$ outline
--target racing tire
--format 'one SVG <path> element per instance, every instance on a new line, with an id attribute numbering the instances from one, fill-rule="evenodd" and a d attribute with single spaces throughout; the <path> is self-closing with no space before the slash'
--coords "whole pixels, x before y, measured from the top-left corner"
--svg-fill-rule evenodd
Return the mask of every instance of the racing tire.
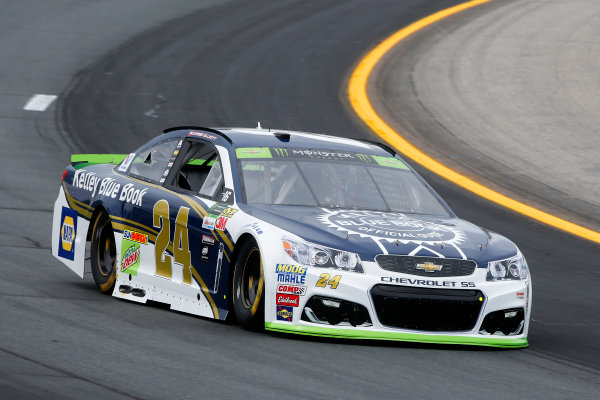
<path id="1" fill-rule="evenodd" d="M 262 258 L 257 244 L 254 239 L 248 239 L 242 245 L 235 265 L 233 281 L 233 305 L 235 316 L 242 327 L 248 330 L 256 331 L 264 329 L 264 275 L 262 263 Z"/>
<path id="2" fill-rule="evenodd" d="M 114 233 L 110 219 L 105 212 L 101 212 L 94 222 L 91 238 L 91 269 L 94 280 L 101 292 L 105 294 L 112 294 L 115 285 L 116 279 L 117 261 L 115 239 Z"/>

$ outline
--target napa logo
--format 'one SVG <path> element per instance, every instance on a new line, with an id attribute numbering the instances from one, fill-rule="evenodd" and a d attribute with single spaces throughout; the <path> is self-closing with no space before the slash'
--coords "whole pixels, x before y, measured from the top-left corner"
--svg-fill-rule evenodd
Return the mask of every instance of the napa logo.
<path id="1" fill-rule="evenodd" d="M 77 230 L 77 219 L 78 215 L 76 211 L 66 207 L 62 207 L 60 231 L 59 232 L 59 238 L 58 255 L 69 260 L 73 261 L 75 252 L 75 238 Z"/>

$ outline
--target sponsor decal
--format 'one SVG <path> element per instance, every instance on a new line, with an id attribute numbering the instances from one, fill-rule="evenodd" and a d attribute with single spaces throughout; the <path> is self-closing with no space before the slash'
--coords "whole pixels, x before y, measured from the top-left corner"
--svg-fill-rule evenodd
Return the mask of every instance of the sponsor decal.
<path id="1" fill-rule="evenodd" d="M 292 274 L 277 274 L 277 282 L 290 283 L 295 284 L 299 284 L 304 285 L 305 283 L 305 276 Z"/>
<path id="2" fill-rule="evenodd" d="M 277 264 L 276 268 L 277 280 L 278 283 L 287 283 L 301 285 L 305 285 L 307 267 L 293 265 L 287 264 Z"/>
<path id="3" fill-rule="evenodd" d="M 224 231 L 226 228 L 227 223 L 229 219 L 227 217 L 221 216 L 217 219 L 215 226 L 216 229 L 222 231 Z"/>
<path id="4" fill-rule="evenodd" d="M 203 245 L 201 251 L 201 260 L 204 262 L 208 262 L 209 260 L 209 248 L 207 245 Z"/>
<path id="5" fill-rule="evenodd" d="M 69 260 L 73 261 L 75 252 L 75 243 L 77 228 L 77 222 L 78 212 L 67 207 L 62 207 L 61 218 L 61 223 L 59 235 L 58 255 Z"/>
<path id="6" fill-rule="evenodd" d="M 213 292 L 217 292 L 219 285 L 222 264 L 223 260 L 224 249 L 224 245 L 221 241 L 221 243 L 219 243 L 219 248 L 217 262 L 215 274 L 215 280 L 213 290 Z"/>
<path id="7" fill-rule="evenodd" d="M 137 276 L 137 272 L 140 265 L 140 245 L 139 243 L 124 239 L 122 242 L 122 248 L 121 271 L 125 273 Z"/>
<path id="8" fill-rule="evenodd" d="M 135 153 L 130 153 L 121 164 L 118 168 L 118 171 L 125 172 L 129 167 L 135 156 Z"/>
<path id="9" fill-rule="evenodd" d="M 315 159 L 340 160 L 353 160 L 356 158 L 356 154 L 341 152 L 334 152 L 318 150 L 307 150 L 291 149 L 291 155 L 294 157 L 299 157 Z"/>
<path id="10" fill-rule="evenodd" d="M 211 246 L 215 244 L 216 240 L 214 237 L 207 235 L 202 235 L 202 243 L 205 244 L 209 245 Z"/>
<path id="11" fill-rule="evenodd" d="M 207 212 L 212 217 L 216 218 L 228 207 L 226 204 L 222 203 L 216 203 L 212 206 L 211 206 Z"/>
<path id="12" fill-rule="evenodd" d="M 247 148 L 236 148 L 236 156 L 239 158 L 272 158 L 271 150 L 267 147 L 249 147 Z"/>
<path id="13" fill-rule="evenodd" d="M 230 218 L 239 210 L 229 207 L 226 208 L 226 209 L 222 211 L 220 215 L 229 218 Z"/>
<path id="14" fill-rule="evenodd" d="M 225 216 L 223 217 L 231 218 L 238 210 L 234 208 L 229 207 L 227 204 L 221 203 L 216 203 L 208 210 L 208 214 L 213 217 L 216 218 L 220 216 Z"/>
<path id="15" fill-rule="evenodd" d="M 276 308 L 276 312 L 277 320 L 283 321 L 292 322 L 293 318 L 293 307 L 287 306 L 277 306 Z"/>
<path id="16" fill-rule="evenodd" d="M 356 154 L 344 152 L 327 151 L 323 150 L 299 149 L 289 149 L 289 154 L 282 155 L 283 158 L 288 156 L 298 158 L 322 159 L 333 160 L 352 160 L 361 161 Z M 285 149 L 287 153 L 287 149 Z"/>
<path id="17" fill-rule="evenodd" d="M 372 155 L 374 156 L 370 156 L 380 165 L 386 167 L 402 169 L 409 170 L 409 168 L 400 160 L 393 157 L 386 157 L 378 156 Z"/>
<path id="18" fill-rule="evenodd" d="M 430 262 L 425 262 L 427 263 L 418 264 L 416 265 L 416 269 L 421 270 L 432 273 L 435 272 L 441 271 L 444 267 L 441 265 L 434 264 Z"/>
<path id="19" fill-rule="evenodd" d="M 276 269 L 276 273 L 289 274 L 294 274 L 305 275 L 307 270 L 307 267 L 303 266 L 299 266 L 288 264 L 277 264 Z"/>
<path id="20" fill-rule="evenodd" d="M 299 307 L 299 296 L 297 295 L 289 294 L 277 293 L 276 298 L 276 304 L 279 305 L 295 307 Z"/>
<path id="21" fill-rule="evenodd" d="M 95 193 L 98 185 L 101 179 L 93 172 L 89 172 L 84 169 L 79 169 L 81 170 L 76 170 L 73 179 L 73 186 L 82 189 Z"/>
<path id="22" fill-rule="evenodd" d="M 190 131 L 188 135 L 186 136 L 198 137 L 210 140 L 216 140 L 218 136 L 198 131 Z"/>
<path id="23" fill-rule="evenodd" d="M 249 227 L 255 231 L 258 235 L 261 235 L 263 232 L 257 222 L 255 222 L 249 225 Z"/>
<path id="24" fill-rule="evenodd" d="M 282 284 L 278 284 L 277 287 L 277 292 L 293 294 L 301 296 L 305 296 L 307 288 L 304 286 L 292 285 Z"/>
<path id="25" fill-rule="evenodd" d="M 258 158 L 268 159 L 273 158 L 286 158 L 290 157 L 295 158 L 337 160 L 350 161 L 371 164 L 377 164 L 384 167 L 395 168 L 409 170 L 408 166 L 398 159 L 394 157 L 388 157 L 348 152 L 331 151 L 318 149 L 304 149 L 276 147 L 272 148 L 264 147 L 250 147 L 246 148 L 236 148 L 236 156 L 241 159 Z"/>
<path id="26" fill-rule="evenodd" d="M 289 157 L 289 153 L 288 149 L 284 148 L 272 148 L 271 151 L 272 154 L 277 157 Z"/>
<path id="27" fill-rule="evenodd" d="M 215 229 L 215 225 L 216 219 L 207 215 L 206 215 L 203 220 L 202 228 L 204 229 L 213 230 Z"/>
<path id="28" fill-rule="evenodd" d="M 147 193 L 148 189 L 147 188 L 141 189 L 135 187 L 133 183 L 126 184 L 121 189 L 121 184 L 119 183 L 113 178 L 108 177 L 101 179 L 94 173 L 82 169 L 76 171 L 74 175 L 73 186 L 82 189 L 92 192 L 92 196 L 101 195 L 112 198 L 117 198 L 121 201 L 125 201 L 134 205 L 141 206 L 143 197 Z"/>
<path id="29" fill-rule="evenodd" d="M 133 231 L 128 230 L 124 230 L 123 233 L 123 239 L 124 239 L 140 243 L 146 245 L 148 242 L 148 236 L 145 234 L 140 233 Z"/>
<path id="30" fill-rule="evenodd" d="M 434 243 L 445 242 L 449 244 L 460 244 L 465 236 L 459 231 L 450 226 L 438 224 L 431 222 L 412 218 L 400 213 L 392 213 L 377 211 L 338 210 L 320 215 L 318 219 L 327 226 L 338 230 L 368 238 L 383 239 L 391 242 L 412 243 Z"/>
<path id="31" fill-rule="evenodd" d="M 134 184 L 130 183 L 124 186 L 119 196 L 119 200 L 127 202 L 137 206 L 142 206 L 142 200 L 144 196 L 148 190 L 147 188 L 141 189 L 134 187 Z"/>
<path id="32" fill-rule="evenodd" d="M 118 194 L 121 187 L 120 183 L 117 183 L 115 179 L 111 178 L 104 178 L 100 183 L 97 191 L 98 195 L 103 195 L 112 198 L 116 198 Z M 92 193 L 92 197 L 93 195 L 96 193 Z"/>
<path id="33" fill-rule="evenodd" d="M 231 204 L 233 201 L 232 194 L 233 196 L 233 190 L 231 189 L 226 188 L 222 193 L 220 201 L 229 204 Z"/>
<path id="34" fill-rule="evenodd" d="M 524 299 L 525 297 L 525 292 L 521 292 L 523 291 L 520 292 L 516 292 L 516 297 L 520 299 Z"/>
<path id="35" fill-rule="evenodd" d="M 381 281 L 387 283 L 396 283 L 405 284 L 426 286 L 447 287 L 452 287 L 469 288 L 476 287 L 475 283 L 467 281 L 463 282 L 447 281 L 427 280 L 421 279 L 403 278 L 393 277 L 381 277 Z"/>

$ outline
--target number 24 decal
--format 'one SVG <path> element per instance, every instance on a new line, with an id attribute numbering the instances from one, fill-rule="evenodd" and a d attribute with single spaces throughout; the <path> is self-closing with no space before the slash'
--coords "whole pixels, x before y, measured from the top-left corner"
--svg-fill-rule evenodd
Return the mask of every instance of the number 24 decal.
<path id="1" fill-rule="evenodd" d="M 326 285 L 329 285 L 332 289 L 336 289 L 338 287 L 341 277 L 341 275 L 337 275 L 332 278 L 331 279 L 331 275 L 327 273 L 322 273 L 320 277 L 315 286 L 318 287 L 326 287 Z"/>
<path id="2" fill-rule="evenodd" d="M 191 254 L 189 249 L 188 224 L 188 217 L 190 209 L 186 207 L 180 207 L 179 211 L 176 218 L 175 229 L 172 247 L 172 256 L 166 253 L 170 243 L 170 232 L 169 205 L 166 200 L 160 200 L 154 205 L 153 214 L 153 226 L 160 229 L 155 242 L 156 275 L 171 279 L 172 277 L 172 262 L 183 265 L 183 283 L 191 285 L 192 281 L 191 276 Z"/>

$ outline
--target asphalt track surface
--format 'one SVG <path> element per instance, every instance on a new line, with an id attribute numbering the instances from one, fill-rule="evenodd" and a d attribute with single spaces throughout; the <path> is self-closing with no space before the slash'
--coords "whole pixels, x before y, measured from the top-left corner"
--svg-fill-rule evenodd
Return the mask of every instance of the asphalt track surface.
<path id="1" fill-rule="evenodd" d="M 531 221 L 483 201 L 423 171 L 424 175 L 460 216 L 508 236 L 520 246 L 532 269 L 534 296 L 529 349 L 510 350 L 394 343 L 340 341 L 246 332 L 239 327 L 118 300 L 98 293 L 89 274 L 83 282 L 50 256 L 51 209 L 69 152 L 128 152 L 171 125 L 252 126 L 259 120 L 263 126 L 306 130 L 352 137 L 369 137 L 369 133 L 347 108 L 344 88 L 353 64 L 377 41 L 413 21 L 457 1 L 379 1 L 376 7 L 370 1 L 308 2 L 266 1 L 216 5 L 182 2 L 134 2 L 119 10 L 118 2 L 38 2 L 35 8 L 16 2 L 1 2 L 0 26 L 10 34 L 0 37 L 4 57 L 0 67 L 4 80 L 0 92 L 0 133 L 3 139 L 0 207 L 3 262 L 0 266 L 0 398 L 290 398 L 466 398 L 597 398 L 600 391 L 600 344 L 598 246 Z M 58 102 L 41 114 L 20 109 L 32 93 L 60 94 Z"/>

